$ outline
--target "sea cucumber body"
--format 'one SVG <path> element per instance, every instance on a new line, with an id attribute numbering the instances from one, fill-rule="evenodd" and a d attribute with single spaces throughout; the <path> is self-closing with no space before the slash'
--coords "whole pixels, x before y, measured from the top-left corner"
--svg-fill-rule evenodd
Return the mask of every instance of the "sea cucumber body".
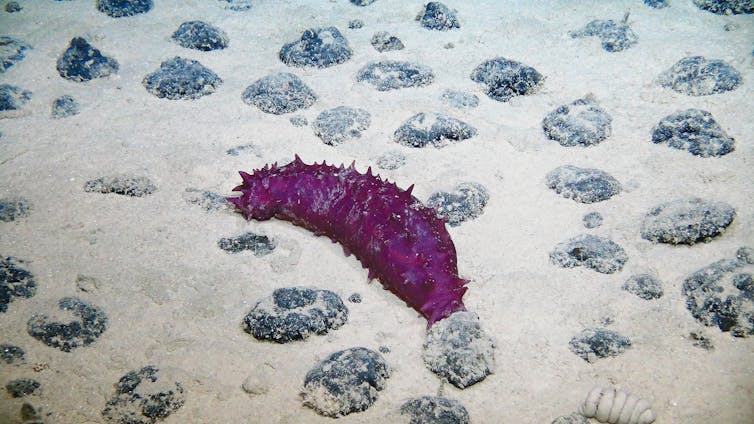
<path id="1" fill-rule="evenodd" d="M 271 165 L 250 173 L 239 172 L 244 182 L 233 190 L 242 192 L 241 196 L 227 199 L 242 212 L 246 219 L 265 220 L 275 218 L 288 221 L 341 244 L 347 257 L 352 253 L 369 271 L 369 278 L 378 278 L 384 287 L 394 293 L 426 318 L 430 325 L 457 311 L 465 310 L 462 300 L 468 281 L 458 276 L 455 248 L 442 218 L 411 195 L 411 188 L 404 190 L 371 174 L 371 167 L 366 174 L 359 173 L 353 165 L 336 167 L 325 163 L 306 165 L 297 155 L 295 160 L 283 166 Z"/>

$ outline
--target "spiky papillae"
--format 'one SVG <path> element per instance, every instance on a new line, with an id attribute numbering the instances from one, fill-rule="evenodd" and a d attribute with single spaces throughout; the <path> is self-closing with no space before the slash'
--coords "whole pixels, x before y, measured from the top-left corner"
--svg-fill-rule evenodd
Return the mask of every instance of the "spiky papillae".
<path id="1" fill-rule="evenodd" d="M 433 323 L 465 308 L 462 301 L 468 281 L 458 277 L 455 248 L 442 218 L 411 195 L 412 185 L 407 191 L 372 174 L 370 168 L 365 175 L 358 172 L 354 165 L 337 167 L 324 163 L 307 165 L 297 155 L 295 160 L 283 166 L 271 165 L 250 173 L 239 172 L 244 182 L 233 190 L 241 192 L 241 196 L 227 199 L 243 213 L 246 219 L 265 220 L 275 218 L 288 221 L 341 244 L 347 256 L 353 254 L 369 272 L 369 278 L 378 278 L 384 287 L 395 294 Z"/>

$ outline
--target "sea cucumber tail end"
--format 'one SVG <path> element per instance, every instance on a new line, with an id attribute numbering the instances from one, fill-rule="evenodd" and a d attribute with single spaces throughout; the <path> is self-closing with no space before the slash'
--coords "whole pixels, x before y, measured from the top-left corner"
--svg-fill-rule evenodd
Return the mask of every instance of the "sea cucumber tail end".
<path id="1" fill-rule="evenodd" d="M 448 293 L 433 296 L 432 300 L 423 305 L 420 312 L 428 319 L 428 328 L 437 322 L 452 315 L 453 313 L 467 310 L 463 303 L 462 298 L 467 289 L 466 284 L 468 284 L 469 280 L 460 279 L 458 288 Z"/>

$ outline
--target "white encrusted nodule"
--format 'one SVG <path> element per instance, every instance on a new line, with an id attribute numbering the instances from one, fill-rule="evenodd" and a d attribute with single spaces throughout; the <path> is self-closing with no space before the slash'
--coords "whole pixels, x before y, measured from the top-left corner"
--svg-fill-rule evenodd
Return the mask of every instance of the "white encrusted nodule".
<path id="1" fill-rule="evenodd" d="M 635 395 L 614 387 L 607 387 L 595 386 L 589 393 L 585 401 L 579 408 L 579 412 L 587 418 L 594 418 L 601 423 L 622 424 L 649 424 L 655 422 L 656 416 L 649 402 Z"/>

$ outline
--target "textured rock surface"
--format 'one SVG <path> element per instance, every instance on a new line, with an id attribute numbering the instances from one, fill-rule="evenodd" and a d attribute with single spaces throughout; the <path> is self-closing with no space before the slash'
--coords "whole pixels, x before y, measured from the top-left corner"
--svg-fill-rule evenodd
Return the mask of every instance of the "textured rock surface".
<path id="1" fill-rule="evenodd" d="M 706 326 L 714 326 L 737 337 L 745 337 L 754 335 L 754 249 L 747 247 L 741 247 L 736 253 L 736 258 L 720 260 L 698 270 L 684 280 L 682 288 L 682 292 L 687 299 L 686 305 L 693 317 Z"/>
<path id="2" fill-rule="evenodd" d="M 637 274 L 632 276 L 623 284 L 622 289 L 627 291 L 643 299 L 648 300 L 657 299 L 663 296 L 662 283 L 655 277 L 649 274 Z"/>
<path id="3" fill-rule="evenodd" d="M 300 39 L 294 42 L 286 44 L 280 49 L 279 56 L 282 62 L 289 66 L 302 67 L 311 67 L 324 68 L 336 65 L 346 61 L 352 56 L 352 51 L 347 41 L 337 28 L 333 27 L 328 27 L 324 28 L 310 29 L 304 31 Z"/>
<path id="4" fill-rule="evenodd" d="M 220 77 L 197 61 L 183 58 L 177 56 L 161 62 L 160 69 L 145 76 L 142 82 L 147 91 L 158 97 L 173 100 L 183 99 L 187 100 L 196 99 L 215 92 L 222 82 Z"/>
<path id="5" fill-rule="evenodd" d="M 624 249 L 614 242 L 605 238 L 588 234 L 583 234 L 570 239 L 557 245 L 554 250 L 550 252 L 550 258 L 556 265 L 567 268 L 582 266 L 586 267 L 598 272 L 603 273 L 610 274 L 621 270 L 628 259 Z"/>
<path id="6" fill-rule="evenodd" d="M 31 98 L 32 93 L 19 87 L 7 84 L 0 84 L 0 112 L 9 111 L 13 111 L 21 109 Z"/>
<path id="7" fill-rule="evenodd" d="M 111 193 L 133 197 L 142 197 L 154 193 L 157 189 L 156 185 L 147 177 L 122 175 L 120 176 L 107 176 L 87 181 L 84 186 L 85 192 L 94 192 L 106 194 Z"/>
<path id="8" fill-rule="evenodd" d="M 376 164 L 378 168 L 388 170 L 392 170 L 400 168 L 406 164 L 406 156 L 400 152 L 390 151 L 386 152 L 377 158 Z"/>
<path id="9" fill-rule="evenodd" d="M 0 198 L 0 221 L 5 222 L 10 222 L 29 216 L 31 209 L 31 203 L 24 198 L 16 196 L 8 196 L 10 197 Z"/>
<path id="10" fill-rule="evenodd" d="M 5 387 L 10 396 L 14 398 L 19 398 L 27 396 L 32 394 L 42 385 L 37 381 L 32 379 L 24 378 L 13 380 L 7 383 Z"/>
<path id="11" fill-rule="evenodd" d="M 461 91 L 447 90 L 442 93 L 442 99 L 449 105 L 457 109 L 463 109 L 474 108 L 479 105 L 479 97 L 473 94 Z"/>
<path id="12" fill-rule="evenodd" d="M 547 137 L 565 147 L 578 146 L 589 146 L 598 144 L 611 135 L 611 127 L 612 119 L 610 115 L 591 98 L 588 96 L 568 104 L 563 105 L 551 112 L 543 119 L 542 126 Z"/>
<path id="13" fill-rule="evenodd" d="M 370 42 L 375 49 L 380 52 L 400 50 L 404 49 L 405 47 L 401 40 L 385 31 L 381 31 L 374 34 L 371 39 Z"/>
<path id="14" fill-rule="evenodd" d="M 443 397 L 433 396 L 423 396 L 410 399 L 403 404 L 400 409 L 401 415 L 407 415 L 410 419 L 409 424 L 470 424 L 471 422 L 469 415 L 466 409 L 459 401 Z"/>
<path id="15" fill-rule="evenodd" d="M 532 94 L 545 78 L 533 68 L 516 61 L 510 60 L 502 57 L 498 57 L 484 62 L 475 68 L 470 76 L 473 81 L 485 84 L 486 88 L 486 94 L 494 100 L 502 102 L 508 101 L 515 96 Z"/>
<path id="16" fill-rule="evenodd" d="M 58 300 L 58 306 L 61 311 L 68 312 L 69 316 L 75 317 L 72 321 L 64 322 L 53 321 L 47 314 L 34 314 L 27 323 L 27 331 L 29 335 L 51 347 L 55 347 L 65 352 L 69 352 L 76 348 L 89 345 L 102 335 L 107 328 L 108 324 L 108 319 L 104 312 L 99 308 L 75 297 L 66 297 Z"/>
<path id="17" fill-rule="evenodd" d="M 751 0 L 694 0 L 694 4 L 701 9 L 717 14 L 723 15 L 740 14 L 750 14 L 754 13 L 754 2 Z"/>
<path id="18" fill-rule="evenodd" d="M 437 322 L 430 327 L 424 345 L 423 359 L 427 367 L 440 377 L 445 379 L 458 388 L 465 388 L 483 380 L 494 371 L 495 366 L 494 349 L 494 343 L 481 328 L 478 316 L 472 312 L 457 312 L 452 314 L 447 318 Z"/>
<path id="19" fill-rule="evenodd" d="M 316 102 L 317 98 L 315 93 L 295 75 L 288 73 L 276 73 L 262 78 L 246 88 L 242 96 L 243 101 L 247 104 L 256 106 L 264 112 L 278 115 L 287 113 L 291 113 L 299 110 L 308 108 Z"/>
<path id="20" fill-rule="evenodd" d="M 631 346 L 631 341 L 627 338 L 614 331 L 603 328 L 587 328 L 569 341 L 569 349 L 587 362 L 594 362 L 597 358 L 615 357 L 622 353 Z"/>
<path id="21" fill-rule="evenodd" d="M 584 27 L 570 33 L 572 38 L 580 38 L 596 36 L 600 39 L 602 47 L 605 51 L 612 52 L 617 52 L 622 51 L 636 44 L 638 40 L 638 38 L 625 21 L 621 22 L 616 22 L 612 20 L 593 20 Z"/>
<path id="22" fill-rule="evenodd" d="M 111 17 L 116 18 L 132 16 L 139 14 L 146 13 L 152 9 L 152 0 L 96 0 L 96 6 L 99 11 L 106 14 Z"/>
<path id="23" fill-rule="evenodd" d="M 351 4 L 353 4 L 357 6 L 365 6 L 370 5 L 376 1 L 377 0 L 350 0 Z"/>
<path id="24" fill-rule="evenodd" d="M 313 123 L 314 132 L 326 145 L 336 145 L 348 140 L 360 138 L 362 131 L 364 131 L 369 127 L 371 119 L 370 113 L 363 109 L 344 106 L 338 107 L 321 112 Z"/>
<path id="25" fill-rule="evenodd" d="M 422 148 L 431 145 L 438 148 L 455 142 L 468 139 L 476 135 L 477 130 L 466 123 L 457 119 L 442 114 L 421 112 L 411 117 L 395 131 L 394 138 L 397 143 L 410 147 Z"/>
<path id="26" fill-rule="evenodd" d="M 22 8 L 18 2 L 14 1 L 9 1 L 9 2 L 5 4 L 4 10 L 8 13 L 14 13 L 18 12 L 22 10 Z"/>
<path id="27" fill-rule="evenodd" d="M 261 340 L 267 340 L 280 343 L 306 339 L 312 334 L 323 335 L 344 325 L 348 318 L 348 310 L 339 296 L 332 291 L 298 287 L 276 289 L 271 296 L 259 300 L 248 314 L 244 317 L 244 328 L 246 332 Z"/>
<path id="28" fill-rule="evenodd" d="M 659 75 L 657 81 L 662 86 L 690 96 L 703 96 L 735 90 L 742 82 L 741 74 L 732 66 L 721 60 L 710 60 L 701 56 L 685 57 L 679 61 L 670 68 Z"/>
<path id="29" fill-rule="evenodd" d="M 616 179 L 606 172 L 597 169 L 589 168 L 581 168 L 571 165 L 565 165 L 554 169 L 546 175 L 546 186 L 567 199 L 572 199 L 577 202 L 589 204 L 607 200 L 621 192 L 621 185 Z"/>
<path id="30" fill-rule="evenodd" d="M 425 29 L 445 31 L 461 27 L 456 16 L 455 11 L 450 10 L 447 6 L 440 2 L 428 2 L 423 11 L 417 17 L 417 19 Z"/>
<path id="31" fill-rule="evenodd" d="M 589 420 L 585 416 L 577 412 L 572 413 L 572 414 L 555 418 L 550 424 L 589 424 Z"/>
<path id="32" fill-rule="evenodd" d="M 25 351 L 21 348 L 17 346 L 10 344 L 4 343 L 0 345 L 0 359 L 6 364 L 12 364 L 24 361 L 25 359 Z"/>
<path id="33" fill-rule="evenodd" d="M 34 296 L 37 285 L 33 274 L 24 268 L 25 261 L 10 257 L 0 258 L 0 312 L 6 312 L 8 309 L 8 304 L 18 297 L 27 298 Z"/>
<path id="34" fill-rule="evenodd" d="M 172 39 L 176 41 L 181 47 L 203 51 L 207 51 L 225 49 L 228 45 L 229 39 L 226 33 L 219 29 L 203 21 L 188 21 L 181 24 L 177 30 L 172 35 Z"/>
<path id="35" fill-rule="evenodd" d="M 652 142 L 656 144 L 663 144 L 676 149 L 685 150 L 696 156 L 705 157 L 719 157 L 734 151 L 734 139 L 726 134 L 709 112 L 697 109 L 689 109 L 666 116 L 652 130 Z"/>
<path id="36" fill-rule="evenodd" d="M 447 224 L 453 227 L 460 225 L 463 222 L 479 217 L 482 213 L 489 200 L 489 193 L 487 189 L 480 184 L 472 182 L 465 182 L 459 184 L 452 193 L 442 191 L 433 193 L 426 202 L 427 206 L 434 208 L 438 214 L 446 219 Z"/>
<path id="37" fill-rule="evenodd" d="M 102 412 L 103 417 L 109 422 L 119 424 L 153 424 L 166 418 L 183 406 L 185 402 L 185 391 L 183 384 L 164 371 L 152 366 L 147 366 L 138 370 L 130 371 L 122 377 L 115 386 L 115 396 L 108 400 Z"/>
<path id="38" fill-rule="evenodd" d="M 51 108 L 51 117 L 56 119 L 70 117 L 79 114 L 80 110 L 78 102 L 70 95 L 63 95 L 53 101 Z"/>
<path id="39" fill-rule="evenodd" d="M 584 227 L 589 229 L 596 228 L 601 226 L 603 222 L 603 218 L 601 214 L 597 212 L 590 212 L 583 216 L 582 220 Z"/>
<path id="40" fill-rule="evenodd" d="M 259 235 L 251 232 L 247 232 L 236 237 L 226 238 L 219 239 L 218 247 L 223 250 L 230 253 L 238 253 L 245 250 L 251 251 L 255 256 L 260 257 L 270 254 L 275 248 L 275 243 L 271 241 L 266 235 Z"/>
<path id="41" fill-rule="evenodd" d="M 77 37 L 72 39 L 69 46 L 57 61 L 57 69 L 59 74 L 66 79 L 77 82 L 89 81 L 93 79 L 106 77 L 112 74 L 116 74 L 119 69 L 119 63 L 114 59 L 103 55 L 100 51 L 89 44 L 84 38 Z"/>
<path id="42" fill-rule="evenodd" d="M 643 3 L 648 6 L 657 9 L 668 7 L 670 5 L 665 1 L 667 0 L 643 0 Z"/>
<path id="43" fill-rule="evenodd" d="M 20 40 L 6 36 L 0 36 L 0 73 L 4 72 L 16 63 L 24 59 L 25 53 L 31 47 Z"/>
<path id="44" fill-rule="evenodd" d="M 377 400 L 378 392 L 384 389 L 391 369 L 379 353 L 363 347 L 355 347 L 334 353 L 318 364 L 306 374 L 302 393 L 303 403 L 324 416 L 337 417 L 366 410 Z"/>
<path id="45" fill-rule="evenodd" d="M 701 241 L 706 242 L 723 233 L 732 222 L 735 216 L 735 209 L 726 203 L 709 201 L 698 198 L 686 198 L 663 203 L 651 209 L 646 216 L 643 222 L 641 232 L 642 238 L 655 242 L 674 244 L 693 244 Z"/>
<path id="46" fill-rule="evenodd" d="M 429 67 L 409 62 L 395 61 L 383 61 L 367 64 L 359 70 L 356 77 L 357 81 L 367 83 L 371 85 L 376 89 L 380 91 L 385 91 L 411 87 L 419 87 L 427 85 L 433 82 L 434 78 L 434 74 Z"/>

